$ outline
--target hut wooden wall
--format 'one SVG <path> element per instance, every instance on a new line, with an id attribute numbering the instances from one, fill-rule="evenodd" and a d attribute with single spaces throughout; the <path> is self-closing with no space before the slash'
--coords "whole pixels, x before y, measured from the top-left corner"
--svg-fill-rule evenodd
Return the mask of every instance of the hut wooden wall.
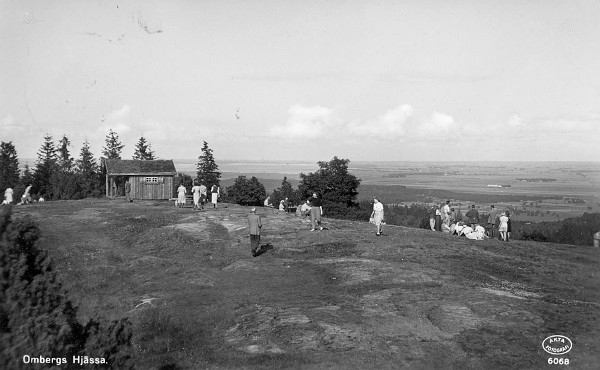
<path id="1" fill-rule="evenodd" d="M 131 183 L 131 195 L 133 199 L 171 199 L 173 192 L 173 176 L 157 176 L 159 181 L 158 183 L 145 183 L 146 176 L 128 176 Z"/>

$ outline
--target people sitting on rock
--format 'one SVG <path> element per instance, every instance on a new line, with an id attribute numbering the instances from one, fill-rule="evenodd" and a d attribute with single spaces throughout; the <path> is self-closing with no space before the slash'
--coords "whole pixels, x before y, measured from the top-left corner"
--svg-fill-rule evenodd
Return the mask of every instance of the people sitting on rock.
<path id="1" fill-rule="evenodd" d="M 469 239 L 476 240 L 483 240 L 487 238 L 486 234 L 485 229 L 483 226 L 477 225 L 476 226 L 472 232 L 468 233 L 465 234 L 465 237 Z"/>

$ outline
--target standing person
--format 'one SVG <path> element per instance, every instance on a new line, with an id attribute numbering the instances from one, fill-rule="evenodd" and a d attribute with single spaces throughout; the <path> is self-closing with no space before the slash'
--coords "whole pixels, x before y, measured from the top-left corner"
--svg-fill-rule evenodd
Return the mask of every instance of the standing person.
<path id="1" fill-rule="evenodd" d="M 200 184 L 200 201 L 201 209 L 203 209 L 203 206 L 206 202 L 207 204 L 207 188 L 204 184 Z"/>
<path id="2" fill-rule="evenodd" d="M 468 211 L 466 215 L 468 219 L 468 222 L 474 230 L 475 226 L 479 224 L 479 214 L 475 207 L 475 205 L 472 205 L 470 210 Z"/>
<path id="3" fill-rule="evenodd" d="M 455 209 L 456 208 L 451 208 L 450 219 L 450 224 L 456 224 L 459 220 L 457 218 L 457 213 Z"/>
<path id="4" fill-rule="evenodd" d="M 131 184 L 129 180 L 129 178 L 125 183 L 125 191 L 126 201 L 130 202 L 134 202 L 133 201 L 131 197 Z"/>
<path id="5" fill-rule="evenodd" d="M 185 193 L 186 195 L 186 189 L 184 185 L 182 184 L 181 183 L 177 190 L 178 194 L 178 207 L 183 208 L 186 203 L 186 198 Z"/>
<path id="6" fill-rule="evenodd" d="M 499 218 L 500 222 L 499 229 L 500 236 L 502 241 L 507 241 L 507 236 L 508 222 L 509 218 L 507 217 L 505 212 L 502 212 Z"/>
<path id="7" fill-rule="evenodd" d="M 261 220 L 260 216 L 256 214 L 256 208 L 251 208 L 251 212 L 248 216 L 249 227 L 251 248 L 251 253 L 254 258 L 257 252 L 260 248 L 260 233 L 262 226 Z"/>
<path id="8" fill-rule="evenodd" d="M 32 185 L 33 184 L 29 184 L 26 188 L 24 193 L 22 196 L 22 203 L 24 204 L 31 203 L 32 199 L 30 193 Z"/>
<path id="9" fill-rule="evenodd" d="M 488 235 L 490 238 L 494 238 L 496 233 L 495 224 L 495 222 L 497 214 L 497 210 L 496 210 L 494 205 L 490 205 L 490 211 L 488 216 L 487 225 L 487 229 Z"/>
<path id="10" fill-rule="evenodd" d="M 9 187 L 5 190 L 4 194 L 4 198 L 5 198 L 2 204 L 12 204 L 13 200 L 13 189 Z"/>
<path id="11" fill-rule="evenodd" d="M 379 236 L 382 234 L 382 224 L 384 220 L 384 208 L 382 203 L 375 196 L 374 200 L 373 209 L 371 216 L 375 225 L 377 226 L 377 231 L 376 235 Z"/>
<path id="12" fill-rule="evenodd" d="M 435 231 L 435 223 L 436 207 L 437 206 L 433 205 L 430 210 L 429 214 L 430 220 L 430 227 L 432 231 Z"/>
<path id="13" fill-rule="evenodd" d="M 511 231 L 512 233 L 511 225 L 510 212 L 507 208 L 506 213 L 506 217 L 508 218 L 507 225 L 507 230 L 506 239 L 507 243 L 509 241 L 511 237 Z"/>
<path id="14" fill-rule="evenodd" d="M 442 222 L 441 215 L 441 210 L 440 206 L 436 205 L 435 208 L 435 230 L 441 232 L 441 226 Z"/>
<path id="15" fill-rule="evenodd" d="M 312 227 L 311 231 L 315 231 L 317 224 L 322 231 L 324 229 L 321 225 L 321 217 L 323 213 L 322 206 L 322 200 L 318 196 L 317 192 L 313 192 L 313 197 L 310 204 L 311 208 L 311 217 Z"/>
<path id="16" fill-rule="evenodd" d="M 196 181 L 194 181 L 194 185 L 192 188 L 193 200 L 194 204 L 193 209 L 198 210 L 200 209 L 200 204 L 199 204 L 201 196 L 201 190 L 200 186 L 198 186 Z"/>
<path id="17" fill-rule="evenodd" d="M 216 208 L 217 206 L 218 199 L 220 196 L 220 188 L 215 183 L 211 188 L 211 203 L 213 204 L 213 208 Z"/>
<path id="18" fill-rule="evenodd" d="M 451 212 L 449 204 L 450 204 L 450 200 L 447 200 L 445 205 L 443 206 L 442 211 L 442 216 L 444 224 L 446 224 L 446 226 L 449 226 L 450 224 L 450 214 Z"/>

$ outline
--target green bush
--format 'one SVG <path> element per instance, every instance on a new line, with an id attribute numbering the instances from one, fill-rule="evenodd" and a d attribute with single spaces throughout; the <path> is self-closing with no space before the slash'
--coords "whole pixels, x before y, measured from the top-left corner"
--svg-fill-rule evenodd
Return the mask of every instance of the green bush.
<path id="1" fill-rule="evenodd" d="M 245 176 L 239 176 L 235 181 L 235 183 L 227 188 L 224 200 L 238 204 L 248 206 L 262 206 L 265 198 L 266 198 L 266 192 L 263 184 L 260 183 L 257 178 L 253 176 L 249 181 Z"/>
<path id="2" fill-rule="evenodd" d="M 1 207 L 0 212 L 0 342 L 4 345 L 0 349 L 0 365 L 4 368 L 18 369 L 32 366 L 24 363 L 22 359 L 24 355 L 67 359 L 67 363 L 71 363 L 73 356 L 103 357 L 108 362 L 107 367 L 122 368 L 131 368 L 131 325 L 128 320 L 107 321 L 99 319 L 90 321 L 83 326 L 77 319 L 77 308 L 69 299 L 47 253 L 38 249 L 35 244 L 41 233 L 31 218 L 27 216 L 17 219 L 11 217 L 11 207 Z"/>

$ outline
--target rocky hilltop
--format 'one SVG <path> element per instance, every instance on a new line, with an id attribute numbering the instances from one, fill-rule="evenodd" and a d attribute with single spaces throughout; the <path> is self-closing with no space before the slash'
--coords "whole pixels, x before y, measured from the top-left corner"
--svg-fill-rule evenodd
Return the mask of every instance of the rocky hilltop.
<path id="1" fill-rule="evenodd" d="M 264 226 L 261 244 L 271 244 L 261 256 L 251 257 L 246 217 L 250 208 L 227 204 L 201 211 L 174 208 L 171 203 L 142 201 L 129 204 L 117 199 L 49 202 L 15 208 L 16 214 L 32 214 L 42 229 L 41 247 L 49 251 L 82 316 L 130 317 L 134 324 L 135 361 L 139 368 L 359 368 L 479 369 L 484 368 L 548 368 L 549 358 L 569 359 L 571 369 L 593 369 L 600 363 L 600 279 L 599 275 L 600 251 L 594 248 L 520 241 L 502 242 L 495 240 L 475 241 L 420 229 L 388 226 L 383 237 L 376 237 L 373 224 L 324 218 L 326 230 L 311 232 L 309 224 L 294 215 L 259 207 Z M 552 335 L 564 335 L 572 340 L 573 349 L 563 356 L 554 356 L 544 352 L 541 341 Z"/>

